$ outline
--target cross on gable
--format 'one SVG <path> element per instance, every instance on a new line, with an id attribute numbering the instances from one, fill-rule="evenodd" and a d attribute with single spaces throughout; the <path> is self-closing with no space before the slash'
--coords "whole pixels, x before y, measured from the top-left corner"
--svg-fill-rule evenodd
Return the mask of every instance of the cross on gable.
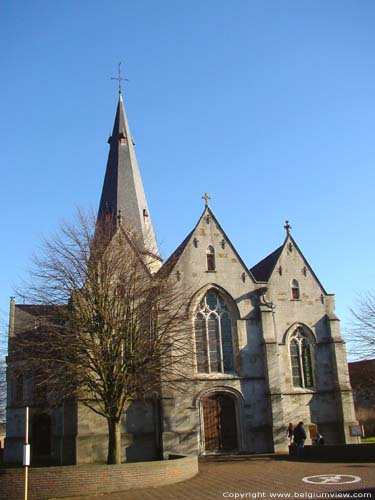
<path id="1" fill-rule="evenodd" d="M 211 198 L 209 194 L 207 193 L 205 193 L 201 198 L 205 200 L 205 207 L 209 207 L 209 203 L 208 203 Z"/>
<path id="2" fill-rule="evenodd" d="M 289 222 L 290 221 L 286 220 L 285 223 L 284 227 L 288 235 L 290 234 L 292 227 Z"/>

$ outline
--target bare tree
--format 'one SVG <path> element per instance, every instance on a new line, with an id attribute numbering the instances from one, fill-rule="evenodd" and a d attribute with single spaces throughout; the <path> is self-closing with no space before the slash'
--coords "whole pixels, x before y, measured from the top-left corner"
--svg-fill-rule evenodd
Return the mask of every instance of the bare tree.
<path id="1" fill-rule="evenodd" d="M 357 361 L 349 363 L 349 370 L 351 382 L 355 396 L 356 415 L 360 422 L 365 426 L 366 432 L 372 434 L 374 428 L 373 409 L 369 402 L 374 401 L 375 373 L 375 292 L 368 292 L 358 297 L 355 308 L 351 309 L 352 321 L 346 332 L 346 337 L 348 344 L 348 349 L 350 353 Z"/>
<path id="2" fill-rule="evenodd" d="M 26 360 L 25 369 L 49 402 L 61 403 L 65 399 L 78 401 L 108 420 L 108 463 L 120 463 L 121 438 L 120 423 L 126 405 L 130 402 L 160 392 L 165 385 L 186 379 L 187 367 L 191 361 L 189 326 L 186 316 L 186 296 L 177 281 L 175 285 L 159 273 L 152 274 L 145 263 L 144 250 L 137 247 L 131 233 L 119 223 L 114 225 L 111 218 L 98 222 L 80 213 L 77 225 L 64 224 L 60 233 L 52 238 L 44 240 L 42 254 L 34 259 L 32 278 L 23 292 L 39 309 L 37 323 L 32 326 L 18 325 L 11 340 L 12 361 L 16 364 Z"/>
<path id="3" fill-rule="evenodd" d="M 5 324 L 1 320 L 0 325 L 0 422 L 4 422 L 6 414 L 7 389 L 6 378 L 6 361 L 7 341 L 8 337 L 6 331 L 7 329 Z"/>
<path id="4" fill-rule="evenodd" d="M 5 358 L 1 358 L 0 361 L 0 423 L 5 421 L 6 411 L 6 402 L 7 398 L 6 385 L 6 367 Z"/>
<path id="5" fill-rule="evenodd" d="M 358 359 L 368 359 L 375 358 L 375 292 L 367 292 L 366 294 L 359 296 L 355 309 L 351 309 L 352 318 L 352 325 L 348 328 L 346 337 L 349 345 L 349 349 L 352 355 Z"/>

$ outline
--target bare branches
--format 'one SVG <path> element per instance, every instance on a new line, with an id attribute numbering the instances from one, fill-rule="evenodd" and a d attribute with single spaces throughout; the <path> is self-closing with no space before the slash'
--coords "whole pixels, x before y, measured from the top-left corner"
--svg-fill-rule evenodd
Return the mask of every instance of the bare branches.
<path id="1" fill-rule="evenodd" d="M 4 421 L 5 421 L 6 405 L 6 368 L 5 359 L 1 357 L 0 362 L 0 423 Z"/>
<path id="2" fill-rule="evenodd" d="M 352 316 L 353 318 L 352 325 L 349 327 L 347 337 L 351 352 L 357 359 L 368 359 L 375 358 L 375 292 L 367 292 L 366 294 L 359 296 L 355 309 L 351 309 Z"/>
<path id="3" fill-rule="evenodd" d="M 181 287 L 177 289 L 166 280 L 152 274 L 142 251 L 138 248 L 130 230 L 121 225 L 115 226 L 112 218 L 103 219 L 98 223 L 79 212 L 76 225 L 64 224 L 59 234 L 50 239 L 44 239 L 42 256 L 35 257 L 31 280 L 26 289 L 26 294 L 36 306 L 16 306 L 15 334 L 11 341 L 11 361 L 16 365 L 25 361 L 29 377 L 51 405 L 61 404 L 63 399 L 73 399 L 81 402 L 108 420 L 111 442 L 117 448 L 115 435 L 120 434 L 116 428 L 129 401 L 157 394 L 167 385 L 186 378 L 186 365 L 191 364 L 191 351 L 190 323 L 186 317 L 186 296 Z M 113 454 L 108 461 L 119 461 Z"/>
<path id="4" fill-rule="evenodd" d="M 7 348 L 7 329 L 4 322 L 0 321 L 0 423 L 5 421 L 6 407 L 7 395 L 6 372 L 6 357 L 5 359 Z"/>

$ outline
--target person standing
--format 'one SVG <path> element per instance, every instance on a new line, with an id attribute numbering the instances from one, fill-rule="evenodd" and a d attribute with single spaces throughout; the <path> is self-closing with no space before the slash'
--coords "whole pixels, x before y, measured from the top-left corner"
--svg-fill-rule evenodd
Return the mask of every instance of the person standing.
<path id="1" fill-rule="evenodd" d="M 286 434 L 289 440 L 289 445 L 292 445 L 293 441 L 294 433 L 294 427 L 292 423 L 289 423 L 288 428 L 287 426 Z"/>
<path id="2" fill-rule="evenodd" d="M 306 437 L 306 432 L 303 426 L 303 421 L 300 421 L 295 428 L 293 433 L 294 437 L 294 442 L 297 447 L 297 456 L 299 457 L 303 457 L 304 448 Z"/>

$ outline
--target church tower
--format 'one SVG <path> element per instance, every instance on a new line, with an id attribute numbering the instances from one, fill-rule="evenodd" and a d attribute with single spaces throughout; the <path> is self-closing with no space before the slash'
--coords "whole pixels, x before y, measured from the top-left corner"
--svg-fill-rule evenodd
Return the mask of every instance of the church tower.
<path id="1" fill-rule="evenodd" d="M 303 421 L 310 433 L 307 440 L 309 446 L 318 430 L 323 435 L 327 444 L 335 445 L 357 442 L 350 429 L 356 423 L 344 342 L 340 333 L 340 323 L 335 313 L 335 297 L 326 291 L 292 236 L 289 221 L 285 223 L 286 237 L 279 247 L 251 268 L 244 262 L 209 206 L 210 195 L 204 194 L 205 206 L 199 220 L 162 266 L 130 131 L 120 87 L 112 134 L 109 139 L 109 153 L 98 213 L 98 222 L 109 216 L 117 234 L 126 234 L 119 242 L 129 244 L 148 269 L 142 268 L 149 278 L 148 271 L 178 292 L 184 303 L 187 321 L 182 323 L 189 350 L 180 368 L 185 378 L 173 385 L 167 377 L 160 380 L 161 396 L 129 401 L 122 422 L 122 460 L 152 460 L 173 455 L 198 455 L 247 453 L 287 453 L 289 444 L 286 431 L 289 422 Z M 33 456 L 63 464 L 99 463 L 105 461 L 108 443 L 108 423 L 96 412 L 72 401 L 50 411 L 36 407 L 31 415 Z M 8 371 L 7 432 L 4 457 L 7 462 L 21 463 L 25 407 L 30 387 L 24 360 L 16 357 L 9 348 Z M 17 304 L 11 299 L 9 336 L 32 332 L 40 327 L 40 319 L 54 317 L 57 309 L 49 309 L 49 304 Z M 257 238 L 256 232 L 246 228 L 250 238 Z M 171 348 L 177 350 L 181 344 L 178 340 Z M 173 303 L 167 307 L 173 313 Z"/>
<path id="2" fill-rule="evenodd" d="M 110 147 L 98 213 L 98 218 L 110 214 L 116 220 L 121 221 L 125 229 L 142 254 L 145 262 L 151 272 L 155 272 L 160 268 L 161 260 L 158 249 L 149 211 L 141 177 L 137 162 L 133 140 L 128 123 L 125 111 L 121 88 L 119 86 L 119 96 L 112 134 L 108 140 Z"/>

